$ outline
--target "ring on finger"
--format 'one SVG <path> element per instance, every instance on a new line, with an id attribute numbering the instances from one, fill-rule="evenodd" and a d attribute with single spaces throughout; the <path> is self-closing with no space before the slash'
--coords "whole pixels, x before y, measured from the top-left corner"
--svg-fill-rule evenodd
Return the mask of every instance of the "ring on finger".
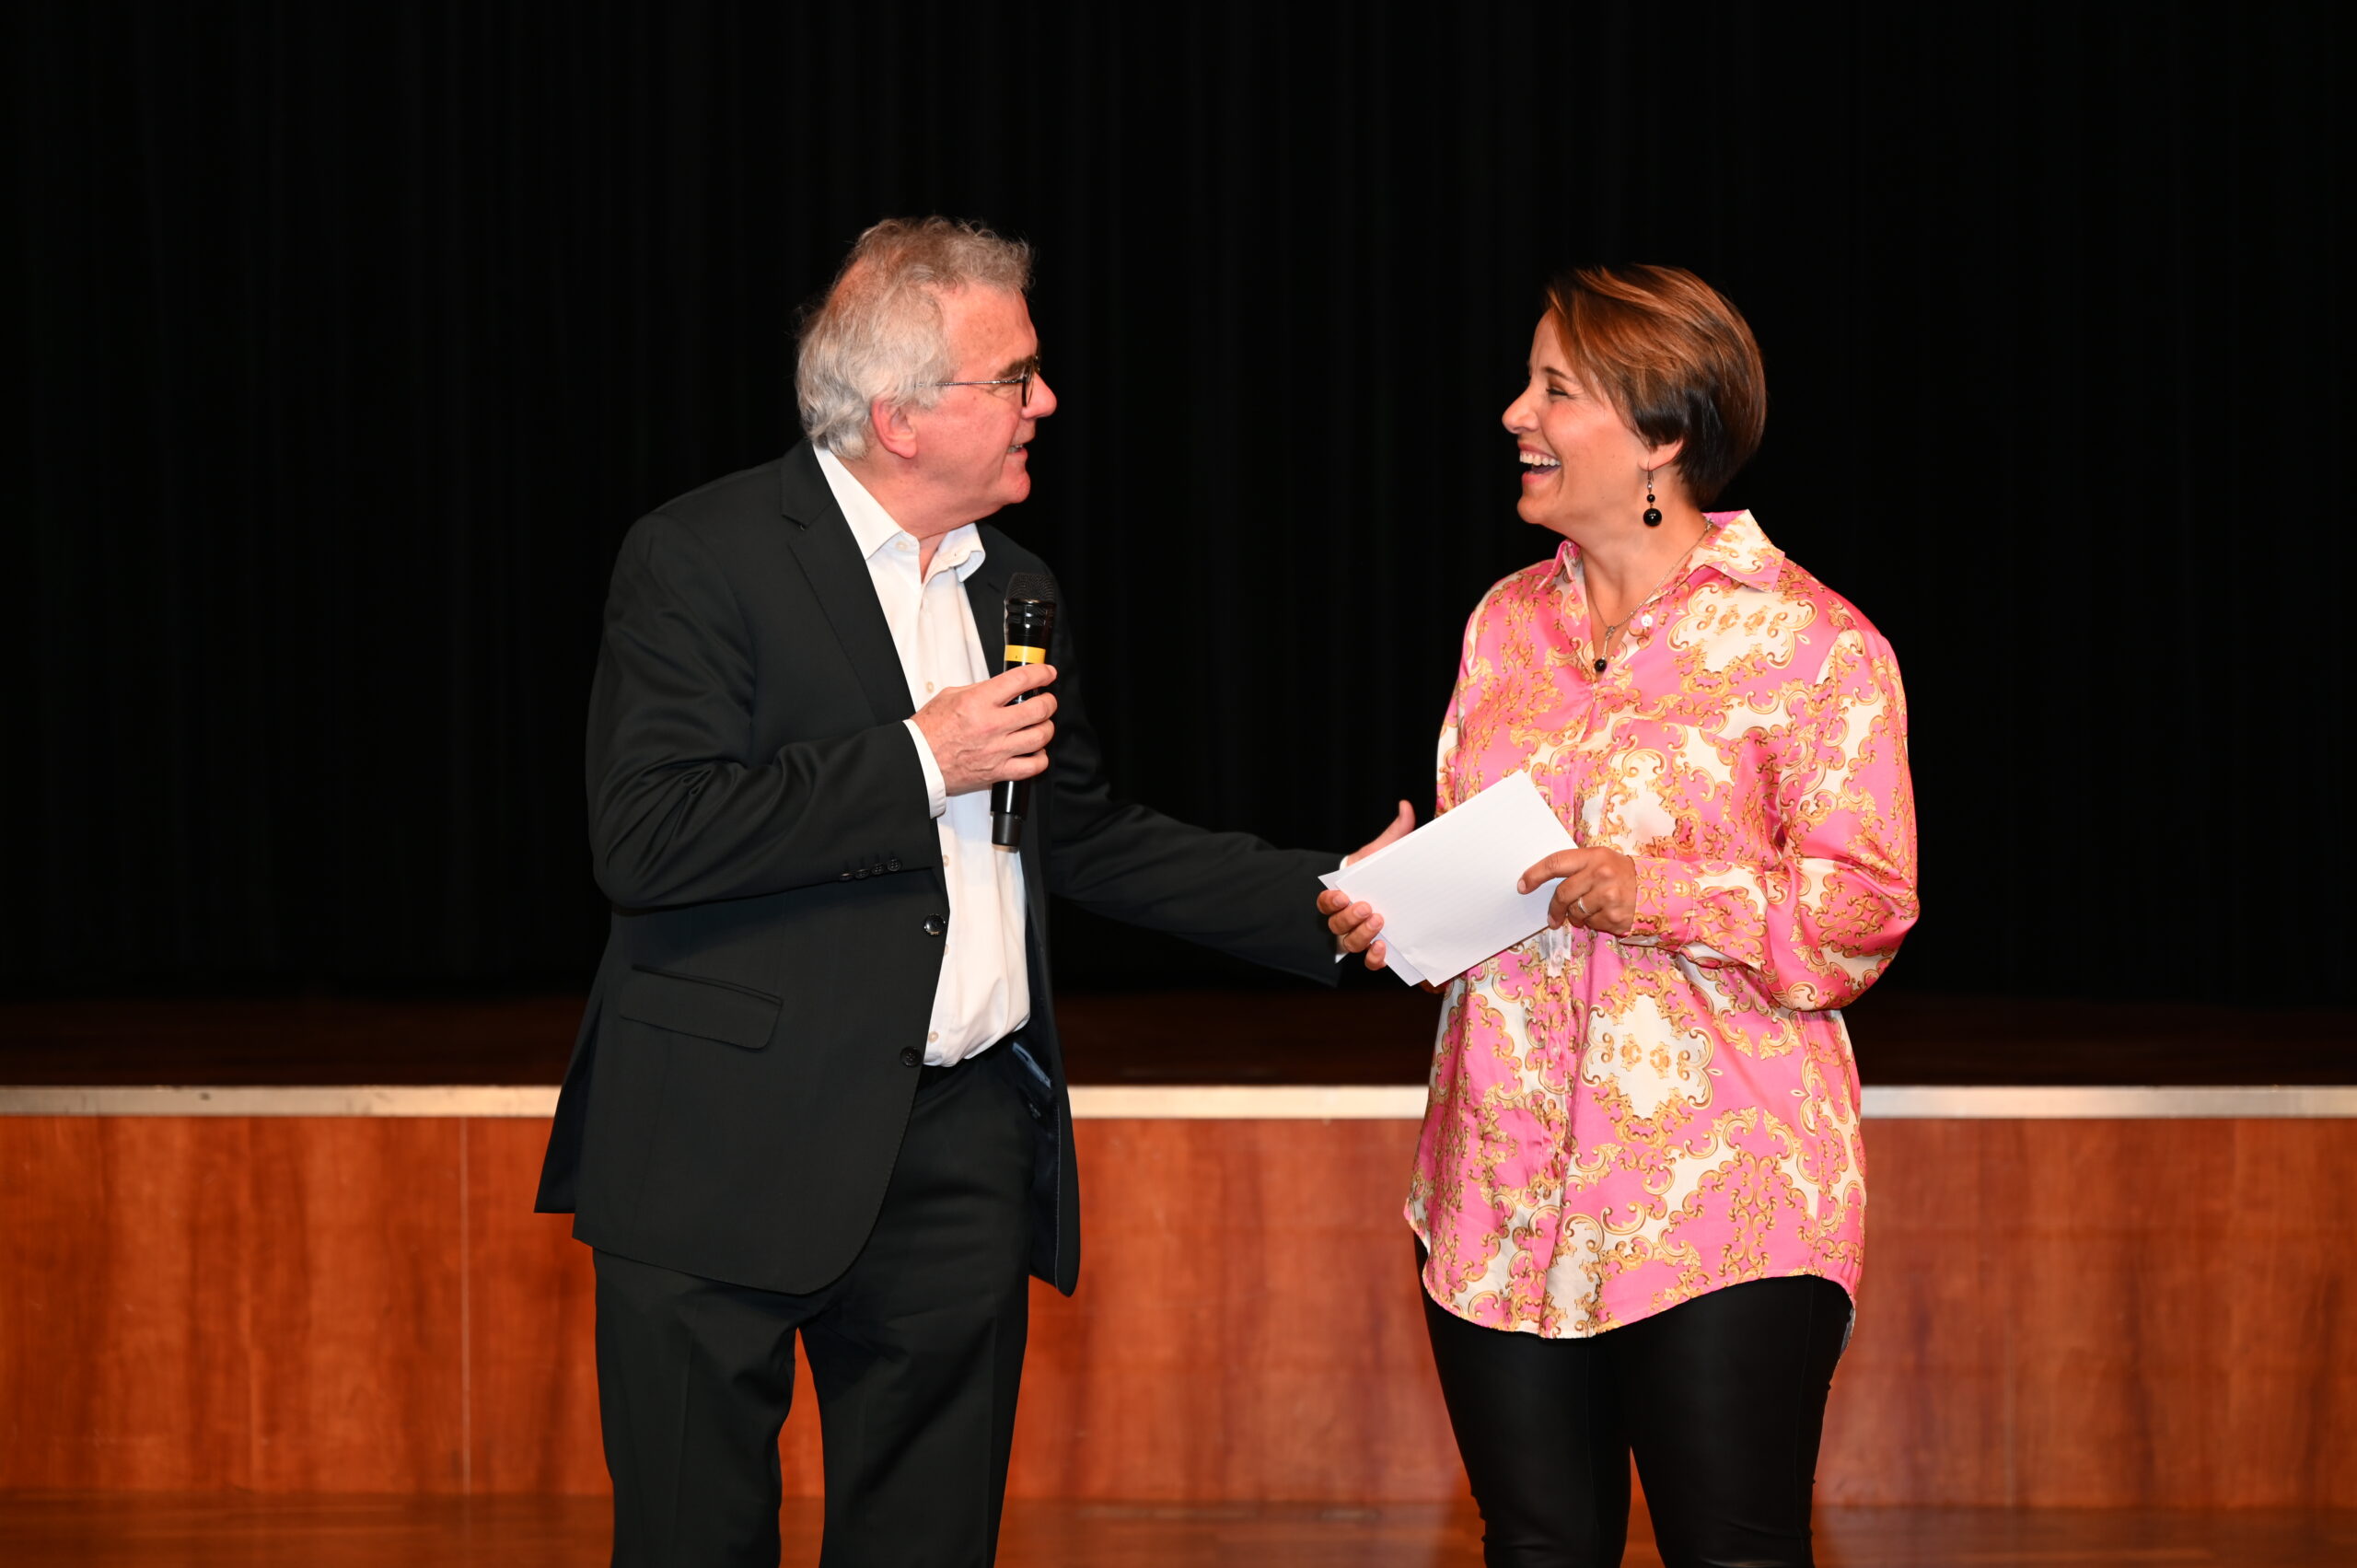
<path id="1" fill-rule="evenodd" d="M 1584 895 L 1575 897 L 1575 906 L 1582 916 L 1585 917 L 1588 913 L 1585 908 Z"/>

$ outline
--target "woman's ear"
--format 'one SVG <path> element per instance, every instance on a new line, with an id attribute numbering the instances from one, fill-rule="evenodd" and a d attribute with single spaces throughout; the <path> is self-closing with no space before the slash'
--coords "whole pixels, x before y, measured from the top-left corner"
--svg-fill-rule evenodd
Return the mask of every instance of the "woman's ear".
<path id="1" fill-rule="evenodd" d="M 1683 451 L 1684 440 L 1682 436 L 1675 440 L 1647 448 L 1643 462 L 1657 490 L 1665 483 L 1674 480 L 1678 483 L 1681 498 L 1691 499 L 1687 494 L 1682 476 L 1677 470 L 1676 465 Z"/>

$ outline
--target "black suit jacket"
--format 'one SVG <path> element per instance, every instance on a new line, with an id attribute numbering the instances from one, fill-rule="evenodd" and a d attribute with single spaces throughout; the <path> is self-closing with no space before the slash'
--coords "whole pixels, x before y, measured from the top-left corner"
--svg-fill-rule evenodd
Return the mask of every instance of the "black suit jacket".
<path id="1" fill-rule="evenodd" d="M 951 914 L 901 668 L 865 563 L 807 441 L 780 460 L 714 482 L 641 518 L 625 540 L 613 576 L 588 718 L 587 780 L 596 877 L 614 906 L 610 933 L 559 1102 L 537 1207 L 576 1213 L 575 1234 L 593 1246 L 665 1268 L 781 1292 L 815 1291 L 847 1268 L 872 1227 L 907 1121 Z M 1062 623 L 1050 652 L 1060 676 L 1051 768 L 1037 784 L 1023 843 L 1032 1016 L 1021 1038 L 1050 1080 L 1039 1087 L 1032 1271 L 1069 1293 L 1078 1272 L 1077 1193 L 1068 1098 L 1048 983 L 1048 894 L 1332 984 L 1334 963 L 1313 899 L 1333 855 L 1276 850 L 1248 835 L 1208 832 L 1112 797 L 1082 694 L 1085 670 Z M 1016 571 L 1046 572 L 1039 559 L 985 526 L 986 561 L 966 584 L 986 644 Z"/>

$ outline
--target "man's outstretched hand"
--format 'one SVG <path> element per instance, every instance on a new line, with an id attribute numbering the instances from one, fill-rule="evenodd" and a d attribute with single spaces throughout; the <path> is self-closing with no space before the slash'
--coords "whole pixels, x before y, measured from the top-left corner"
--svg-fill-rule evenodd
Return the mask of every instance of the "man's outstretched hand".
<path id="1" fill-rule="evenodd" d="M 1341 952 L 1364 955 L 1364 961 L 1368 969 L 1386 968 L 1386 947 L 1377 937 L 1384 921 L 1366 902 L 1354 902 L 1341 890 L 1330 889 L 1318 896 L 1318 911 L 1326 917 Z M 1378 836 L 1344 859 L 1345 866 L 1382 849 L 1411 832 L 1415 827 L 1414 812 L 1409 802 L 1401 800 L 1396 817 Z"/>
<path id="2" fill-rule="evenodd" d="M 1348 865 L 1387 846 L 1414 830 L 1415 815 L 1409 801 L 1400 800 L 1396 816 L 1377 837 L 1346 857 L 1343 865 Z"/>

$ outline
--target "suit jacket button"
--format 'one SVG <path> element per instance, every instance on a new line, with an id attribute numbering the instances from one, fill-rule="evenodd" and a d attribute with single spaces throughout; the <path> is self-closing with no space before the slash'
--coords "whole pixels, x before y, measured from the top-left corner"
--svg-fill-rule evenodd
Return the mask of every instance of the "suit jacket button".
<path id="1" fill-rule="evenodd" d="M 923 930 L 927 935 L 937 937 L 945 935 L 946 923 L 945 917 L 937 914 L 927 916 L 923 923 Z"/>
<path id="2" fill-rule="evenodd" d="M 901 863 L 896 858 L 891 858 L 886 863 L 885 869 L 889 872 L 899 872 L 901 868 Z"/>
<path id="3" fill-rule="evenodd" d="M 900 1063 L 905 1067 L 915 1068 L 922 1064 L 922 1054 L 912 1047 L 902 1049 L 899 1054 Z"/>

